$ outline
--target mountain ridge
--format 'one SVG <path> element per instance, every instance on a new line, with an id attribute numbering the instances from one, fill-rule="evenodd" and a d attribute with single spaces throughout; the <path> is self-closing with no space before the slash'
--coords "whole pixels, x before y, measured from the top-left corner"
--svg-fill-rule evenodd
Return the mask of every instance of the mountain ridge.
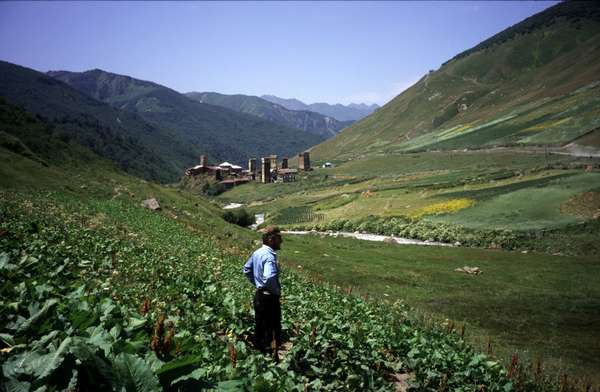
<path id="1" fill-rule="evenodd" d="M 135 113 L 152 125 L 168 130 L 179 140 L 198 154 L 209 154 L 209 159 L 231 161 L 243 164 L 250 158 L 274 154 L 291 156 L 322 141 L 323 137 L 301 132 L 252 115 L 238 112 L 224 107 L 198 102 L 172 89 L 153 82 L 143 81 L 127 76 L 100 70 L 94 70 L 85 72 L 51 71 L 50 75 L 93 97 L 97 97 L 115 107 Z"/>
<path id="2" fill-rule="evenodd" d="M 187 159 L 193 159 L 193 153 L 184 146 L 171 139 L 171 135 L 162 129 L 152 126 L 133 113 L 115 108 L 86 95 L 66 84 L 40 72 L 8 62 L 0 61 L 0 94 L 9 104 L 18 106 L 46 123 L 52 137 L 60 138 L 68 142 L 74 142 L 113 162 L 122 169 L 139 177 L 164 182 L 172 181 L 177 178 L 179 167 Z M 15 132 L 16 137 L 23 136 Z"/>
<path id="3" fill-rule="evenodd" d="M 315 112 L 324 115 L 333 117 L 341 121 L 357 121 L 369 115 L 374 111 L 378 109 L 379 105 L 375 104 L 369 105 L 362 103 L 358 104 L 352 103 L 348 105 L 336 104 L 332 105 L 324 102 L 308 104 L 294 98 L 288 99 L 282 98 L 272 95 L 262 95 L 261 98 L 280 105 L 290 110 L 306 110 Z"/>
<path id="4" fill-rule="evenodd" d="M 305 132 L 313 133 L 324 138 L 329 138 L 335 136 L 339 131 L 352 123 L 354 121 L 340 121 L 332 117 L 323 115 L 315 112 L 304 110 L 290 110 L 278 104 L 263 99 L 259 97 L 240 94 L 229 95 L 212 92 L 191 92 L 184 94 L 187 96 L 202 103 L 206 103 L 225 107 L 240 112 L 254 115 L 273 122 Z"/>

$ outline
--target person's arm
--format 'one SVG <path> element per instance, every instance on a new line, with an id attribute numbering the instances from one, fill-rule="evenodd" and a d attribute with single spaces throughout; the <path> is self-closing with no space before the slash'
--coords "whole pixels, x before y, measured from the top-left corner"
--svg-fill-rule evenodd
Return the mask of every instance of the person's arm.
<path id="1" fill-rule="evenodd" d="M 253 270 L 253 267 L 252 256 L 251 256 L 244 265 L 243 270 L 244 275 L 245 275 L 252 285 L 255 285 Z"/>
<path id="2" fill-rule="evenodd" d="M 279 296 L 280 294 L 279 280 L 278 279 L 279 273 L 279 269 L 277 264 L 274 258 L 270 258 L 265 261 L 263 275 L 266 281 L 265 287 L 266 287 L 268 291 L 275 295 Z"/>

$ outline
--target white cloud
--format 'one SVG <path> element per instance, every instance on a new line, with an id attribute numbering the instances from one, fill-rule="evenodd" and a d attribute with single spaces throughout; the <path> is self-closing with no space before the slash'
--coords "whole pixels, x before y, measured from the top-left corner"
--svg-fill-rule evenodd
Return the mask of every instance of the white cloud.
<path id="1" fill-rule="evenodd" d="M 346 104 L 353 103 L 364 103 L 369 104 L 376 103 L 381 106 L 382 106 L 398 95 L 418 81 L 421 77 L 413 77 L 400 81 L 394 82 L 385 88 L 379 91 L 367 91 L 355 93 L 348 96 L 342 101 Z"/>

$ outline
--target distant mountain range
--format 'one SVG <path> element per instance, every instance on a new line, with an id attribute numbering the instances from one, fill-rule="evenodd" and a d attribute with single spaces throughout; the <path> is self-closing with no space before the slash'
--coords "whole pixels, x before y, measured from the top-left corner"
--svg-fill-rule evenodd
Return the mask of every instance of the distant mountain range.
<path id="1" fill-rule="evenodd" d="M 314 157 L 324 159 L 338 158 L 351 159 L 364 156 L 433 150 L 475 149 L 511 146 L 516 147 L 552 146 L 556 148 L 570 148 L 574 146 L 587 146 L 600 149 L 600 2 L 568 1 L 562 2 L 507 29 L 449 60 L 438 69 L 425 75 L 415 84 L 371 115 L 354 124 L 335 137 L 312 149 Z"/>
<path id="2" fill-rule="evenodd" d="M 353 123 L 353 121 L 340 121 L 335 118 L 311 111 L 307 110 L 291 110 L 279 105 L 255 96 L 241 95 L 228 95 L 211 92 L 193 92 L 185 94 L 190 98 L 200 102 L 225 107 L 243 113 L 254 115 L 259 117 L 287 127 L 294 128 L 317 135 L 324 138 L 329 138 L 335 136 L 340 130 Z"/>
<path id="3" fill-rule="evenodd" d="M 82 147 L 80 156 L 89 156 L 84 149 L 111 161 L 123 170 L 143 178 L 163 182 L 172 182 L 181 176 L 185 168 L 197 163 L 199 155 L 206 153 L 213 162 L 225 160 L 242 164 L 249 158 L 273 154 L 292 156 L 325 139 L 323 137 L 218 106 L 200 103 L 161 85 L 99 70 L 78 73 L 62 71 L 43 73 L 0 60 L 0 100 L 3 115 L 0 119 L 2 141 L 25 151 L 30 150 L 41 157 L 64 157 L 63 153 L 44 152 L 42 146 L 66 146 L 74 143 Z M 13 119 L 22 117 L 25 124 L 33 124 L 28 129 L 15 125 Z M 34 137 L 32 129 L 41 129 L 44 133 Z M 62 158 L 55 158 L 59 164 Z"/>
<path id="4" fill-rule="evenodd" d="M 50 71 L 48 75 L 69 85 L 87 95 L 119 109 L 134 113 L 148 123 L 169 133 L 173 141 L 181 144 L 193 153 L 193 159 L 186 159 L 187 165 L 194 164 L 200 154 L 208 154 L 211 159 L 228 161 L 244 164 L 248 158 L 273 154 L 291 156 L 325 139 L 320 136 L 271 122 L 255 116 L 242 113 L 219 106 L 198 102 L 173 90 L 155 83 L 141 80 L 96 69 L 84 72 Z"/>
<path id="5" fill-rule="evenodd" d="M 363 103 L 359 104 L 352 103 L 346 106 L 339 104 L 332 105 L 325 103 L 320 103 L 306 104 L 299 100 L 293 98 L 291 99 L 286 99 L 271 95 L 263 95 L 261 98 L 284 107 L 290 110 L 303 111 L 310 111 L 322 114 L 322 115 L 329 116 L 341 121 L 357 121 L 369 115 L 379 108 L 378 104 L 367 105 Z"/>
<path id="6" fill-rule="evenodd" d="M 0 97 L 6 101 L 6 113 L 21 113 L 10 107 L 16 106 L 25 113 L 18 117 L 30 114 L 39 124 L 31 129 L 45 129 L 44 133 L 37 135 L 32 134 L 27 126 L 10 126 L 12 114 L 3 119 L 2 127 L 29 147 L 40 138 L 48 138 L 61 140 L 66 143 L 75 143 L 113 162 L 122 169 L 140 177 L 158 181 L 174 180 L 184 165 L 195 158 L 195 152 L 176 140 L 169 132 L 149 124 L 137 115 L 128 111 L 112 107 L 93 98 L 45 74 L 0 60 Z"/>

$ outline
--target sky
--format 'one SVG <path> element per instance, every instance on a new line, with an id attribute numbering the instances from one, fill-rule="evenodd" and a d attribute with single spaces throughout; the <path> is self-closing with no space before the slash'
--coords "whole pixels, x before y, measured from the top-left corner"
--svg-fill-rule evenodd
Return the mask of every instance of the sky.
<path id="1" fill-rule="evenodd" d="M 373 2 L 180 2 L 2 2 L 0 6 L 0 59 L 44 72 L 51 70 L 85 71 L 96 68 L 162 84 L 180 92 L 213 91 L 226 94 L 275 95 L 285 98 L 296 98 L 308 103 L 375 103 L 382 105 L 450 58 L 514 24 L 557 3 L 553 1 Z"/>

